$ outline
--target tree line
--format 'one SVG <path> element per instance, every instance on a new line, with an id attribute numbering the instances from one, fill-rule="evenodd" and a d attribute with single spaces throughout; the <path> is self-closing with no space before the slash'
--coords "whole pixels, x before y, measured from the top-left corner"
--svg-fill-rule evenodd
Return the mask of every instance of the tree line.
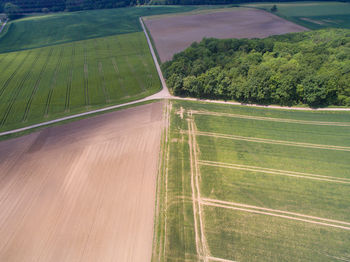
<path id="1" fill-rule="evenodd" d="M 165 62 L 162 67 L 168 85 L 176 95 L 215 99 L 234 100 L 246 103 L 289 105 L 306 104 L 312 107 L 333 105 L 350 106 L 350 30 L 344 29 L 324 29 L 322 30 L 289 34 L 261 39 L 227 39 L 221 40 L 209 38 L 203 40 L 199 43 L 194 43 L 184 51 L 175 55 L 172 61 Z"/>
<path id="2" fill-rule="evenodd" d="M 252 2 L 265 2 L 262 0 L 0 0 L 0 13 L 5 12 L 14 19 L 26 13 L 41 12 L 75 11 L 97 9 L 114 8 L 138 5 L 158 4 L 179 5 L 201 5 L 232 4 L 236 4 Z M 272 0 L 268 2 L 305 1 L 303 0 Z M 350 2 L 350 0 L 341 0 L 344 2 Z M 326 1 L 330 0 L 323 0 Z"/>
<path id="3" fill-rule="evenodd" d="M 49 12 L 72 11 L 99 9 L 114 8 L 131 6 L 139 4 L 144 4 L 146 0 L 0 0 L 0 12 L 4 12 L 8 14 L 13 19 L 17 18 L 27 13 L 40 12 Z"/>

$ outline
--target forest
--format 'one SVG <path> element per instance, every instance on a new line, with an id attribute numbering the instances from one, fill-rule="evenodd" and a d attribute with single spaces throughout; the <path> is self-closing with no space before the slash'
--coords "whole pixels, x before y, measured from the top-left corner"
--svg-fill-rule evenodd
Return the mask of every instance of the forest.
<path id="1" fill-rule="evenodd" d="M 162 67 L 168 85 L 175 95 L 212 99 L 234 100 L 239 102 L 248 103 L 288 105 L 288 106 L 305 104 L 312 107 L 335 105 L 342 106 L 350 106 L 350 30 L 344 29 L 323 29 L 323 30 L 295 33 L 261 39 L 227 39 L 221 40 L 209 38 L 203 40 L 199 43 L 194 43 L 184 51 L 175 55 L 172 61 L 165 62 Z"/>

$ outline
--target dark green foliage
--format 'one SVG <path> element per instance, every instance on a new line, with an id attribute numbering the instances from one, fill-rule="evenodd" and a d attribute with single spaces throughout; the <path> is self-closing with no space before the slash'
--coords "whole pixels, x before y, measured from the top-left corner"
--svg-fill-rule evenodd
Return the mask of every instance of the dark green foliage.
<path id="1" fill-rule="evenodd" d="M 277 10 L 277 6 L 275 5 L 273 5 L 271 9 L 271 12 L 276 12 Z"/>
<path id="2" fill-rule="evenodd" d="M 21 14 L 37 12 L 42 12 L 46 13 L 48 8 L 49 12 L 65 11 L 77 11 L 81 10 L 102 9 L 123 7 L 148 4 L 155 5 L 155 4 L 172 5 L 210 5 L 231 4 L 234 6 L 241 3 L 264 2 L 263 0 L 234 0 L 236 1 L 228 0 L 34 0 L 0 0 L 0 8 L 6 4 L 4 3 L 10 2 L 18 6 Z M 269 2 L 290 2 L 291 0 L 272 0 Z M 350 0 L 343 0 L 343 2 L 349 2 Z M 295 0 L 301 3 L 303 0 Z M 294 2 L 296 1 L 292 0 Z"/>
<path id="3" fill-rule="evenodd" d="M 183 52 L 175 55 L 173 60 L 162 64 L 163 70 L 169 86 L 176 95 L 234 100 L 247 103 L 290 105 L 305 104 L 313 107 L 333 105 L 350 105 L 350 30 L 343 30 L 331 29 L 275 36 L 264 39 L 203 39 L 199 44 L 195 43 Z"/>
<path id="4" fill-rule="evenodd" d="M 9 19 L 15 19 L 19 17 L 20 17 L 20 13 L 19 15 L 20 10 L 18 6 L 9 2 L 5 4 L 3 10 Z"/>

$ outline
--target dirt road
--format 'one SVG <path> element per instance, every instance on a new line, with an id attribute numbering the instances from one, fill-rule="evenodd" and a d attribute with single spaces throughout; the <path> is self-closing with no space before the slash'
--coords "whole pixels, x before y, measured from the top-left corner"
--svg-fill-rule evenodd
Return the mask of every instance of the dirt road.
<path id="1" fill-rule="evenodd" d="M 0 28 L 0 34 L 6 25 L 8 21 L 7 19 L 2 25 Z"/>
<path id="2" fill-rule="evenodd" d="M 158 102 L 78 121 L 61 126 L 53 127 L 18 138 L 0 142 L 0 261 L 112 261 L 150 261 L 152 248 L 155 193 L 157 169 L 162 122 L 162 102 Z"/>

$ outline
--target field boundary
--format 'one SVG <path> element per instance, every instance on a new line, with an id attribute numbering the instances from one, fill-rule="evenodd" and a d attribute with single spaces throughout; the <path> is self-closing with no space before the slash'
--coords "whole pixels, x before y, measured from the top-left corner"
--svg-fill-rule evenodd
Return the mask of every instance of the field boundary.
<path id="1" fill-rule="evenodd" d="M 338 183 L 346 184 L 350 184 L 350 179 L 344 178 L 327 176 L 314 174 L 313 174 L 291 171 L 281 170 L 252 166 L 226 163 L 201 160 L 197 162 L 201 165 L 217 167 L 222 168 L 227 168 L 247 171 L 278 175 L 309 179 Z"/>
<path id="2" fill-rule="evenodd" d="M 350 112 L 350 108 L 348 107 L 345 108 L 341 107 L 320 108 L 300 107 L 279 106 L 275 105 L 269 105 L 249 104 L 241 102 L 237 102 L 222 100 L 201 99 L 197 98 L 185 97 L 177 97 L 173 96 L 172 98 L 175 99 L 193 101 L 208 103 L 220 104 L 229 105 L 234 105 L 247 107 L 260 108 L 271 109 L 290 110 L 311 111 L 328 111 L 332 112 L 337 111 L 341 111 Z"/>
<path id="3" fill-rule="evenodd" d="M 161 261 L 161 259 L 166 257 L 166 242 L 167 210 L 168 206 L 167 195 L 167 182 L 168 166 L 170 147 L 169 138 L 170 134 L 170 115 L 171 111 L 168 100 L 163 105 L 163 127 L 161 139 L 161 145 L 159 153 L 158 173 L 157 177 L 156 190 L 155 213 L 154 218 L 154 227 L 153 238 L 152 257 L 151 261 Z M 162 200 L 164 196 L 165 200 Z"/>

